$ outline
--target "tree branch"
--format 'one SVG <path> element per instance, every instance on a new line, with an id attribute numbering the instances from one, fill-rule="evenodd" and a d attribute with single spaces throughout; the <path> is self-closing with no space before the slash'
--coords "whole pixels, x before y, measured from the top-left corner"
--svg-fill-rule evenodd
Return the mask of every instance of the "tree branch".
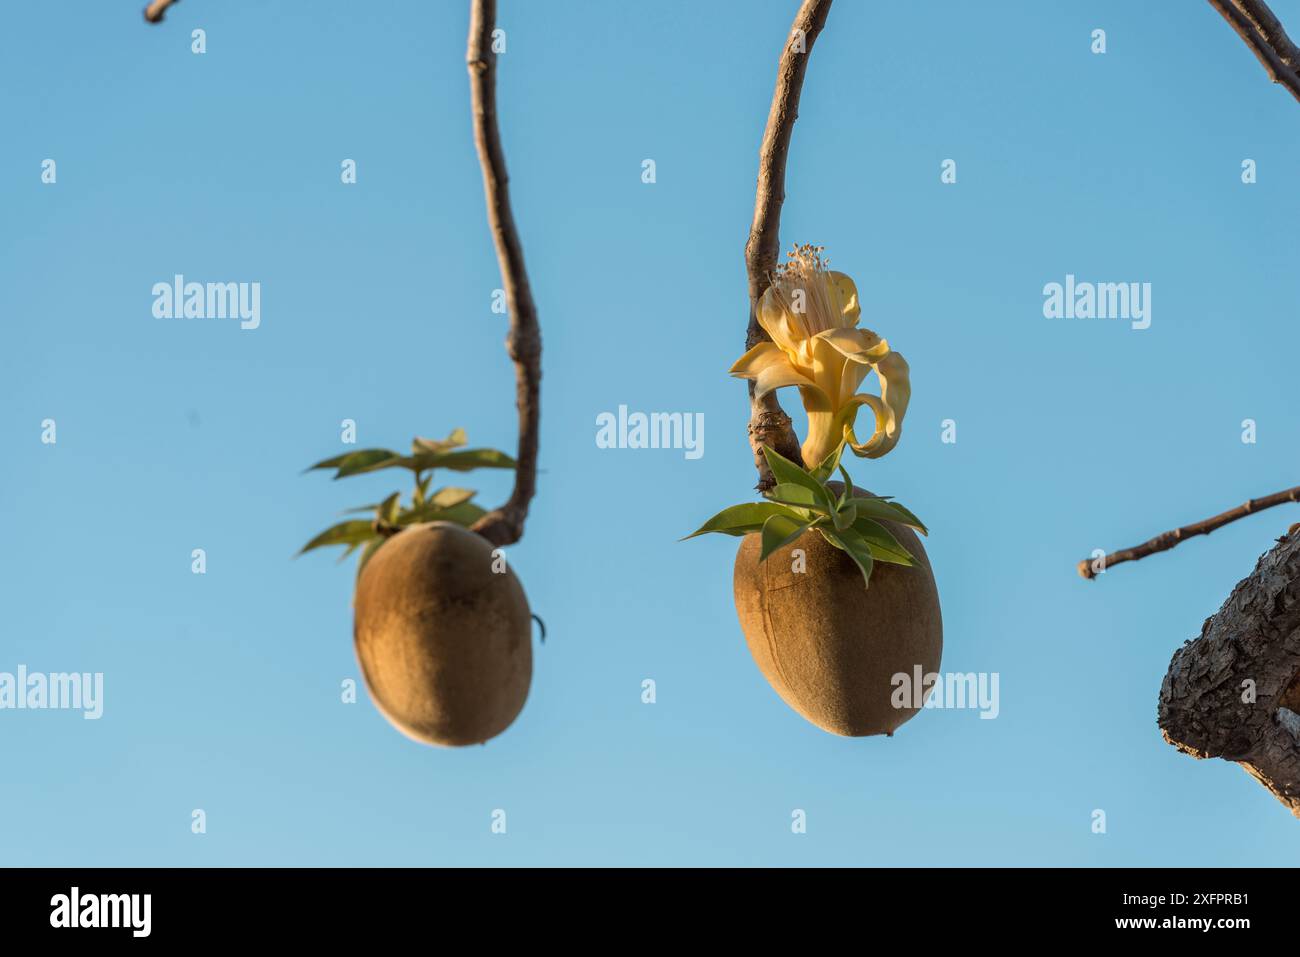
<path id="1" fill-rule="evenodd" d="M 1279 83 L 1288 89 L 1296 99 L 1300 101 L 1300 52 L 1289 38 L 1278 19 L 1263 0 L 1209 0 L 1210 4 L 1221 14 L 1254 53 L 1274 83 Z"/>
<path id="2" fill-rule="evenodd" d="M 496 0 L 472 0 L 467 57 L 476 148 L 482 169 L 488 218 L 500 267 L 510 320 L 506 349 L 516 369 L 516 401 L 519 423 L 518 453 L 514 487 L 508 502 L 476 521 L 473 530 L 496 545 L 509 545 L 521 539 L 530 501 L 535 493 L 539 422 L 539 401 L 541 340 L 536 310 L 530 289 L 521 246 L 510 203 L 507 172 L 496 116 L 496 55 L 491 46 L 496 19 Z"/>
<path id="3" fill-rule="evenodd" d="M 775 89 L 760 150 L 754 217 L 745 250 L 750 305 L 746 349 L 770 338 L 757 322 L 757 304 L 770 284 L 770 273 L 775 269 L 780 251 L 779 230 L 787 157 L 809 55 L 827 19 L 832 0 L 803 0 L 779 61 Z M 755 382 L 748 383 L 751 411 L 749 439 L 759 477 L 758 489 L 767 490 L 775 484 L 761 448 L 766 444 L 793 461 L 801 461 L 800 447 L 789 416 L 783 411 L 774 392 L 755 399 Z"/>
<path id="4" fill-rule="evenodd" d="M 1300 708 L 1300 536 L 1292 535 L 1282 539 L 1260 559 L 1252 574 L 1238 584 L 1216 615 L 1206 621 L 1198 638 L 1183 645 L 1174 655 L 1159 694 L 1158 723 L 1165 739 L 1179 750 L 1198 759 L 1219 758 L 1239 763 L 1293 813 L 1300 818 L 1300 720 L 1295 712 Z"/>
<path id="5" fill-rule="evenodd" d="M 167 9 L 180 0 L 151 0 L 144 10 L 144 16 L 145 20 L 151 23 L 158 23 L 163 21 Z"/>
<path id="6" fill-rule="evenodd" d="M 1081 577 L 1091 580 L 1099 573 L 1121 563 L 1140 559 L 1171 548 L 1191 537 L 1208 534 L 1217 529 L 1238 519 L 1287 502 L 1300 502 L 1300 485 L 1259 499 L 1250 499 L 1242 505 L 1202 521 L 1163 533 L 1142 544 L 1108 554 L 1098 560 L 1102 568 L 1094 570 L 1094 559 L 1085 559 L 1078 562 L 1077 569 Z"/>

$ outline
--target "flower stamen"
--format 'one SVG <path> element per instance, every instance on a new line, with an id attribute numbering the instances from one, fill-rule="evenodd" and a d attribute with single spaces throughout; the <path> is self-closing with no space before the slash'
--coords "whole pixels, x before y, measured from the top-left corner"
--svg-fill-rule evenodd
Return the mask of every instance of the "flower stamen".
<path id="1" fill-rule="evenodd" d="M 829 260 L 823 256 L 825 247 L 808 244 L 796 244 L 789 251 L 786 262 L 778 265 L 770 275 L 770 281 L 785 311 L 799 323 L 806 338 L 839 326 L 836 309 L 831 300 L 825 277 L 828 271 Z"/>

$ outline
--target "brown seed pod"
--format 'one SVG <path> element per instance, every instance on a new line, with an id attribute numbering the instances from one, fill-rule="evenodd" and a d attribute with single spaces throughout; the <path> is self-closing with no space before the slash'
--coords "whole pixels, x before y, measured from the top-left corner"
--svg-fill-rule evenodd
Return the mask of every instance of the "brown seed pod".
<path id="1" fill-rule="evenodd" d="M 450 522 L 411 525 L 380 546 L 364 567 L 356 586 L 354 641 L 363 676 L 377 709 L 399 730 L 418 741 L 447 747 L 482 743 L 505 730 L 520 712 L 528 695 L 532 671 L 531 616 L 527 598 L 514 572 L 493 556 L 493 546 L 477 534 Z"/>
<path id="2" fill-rule="evenodd" d="M 942 648 L 942 624 L 937 588 L 925 550 L 913 530 L 891 522 L 883 522 L 917 562 L 912 567 L 875 562 L 868 589 L 854 561 L 815 532 L 806 533 L 760 563 L 761 545 L 758 533 L 745 536 L 738 551 L 733 578 L 736 608 L 752 656 L 769 683 L 794 710 L 822 729 L 843 736 L 889 735 L 917 712 L 908 693 L 906 707 L 895 708 L 896 674 L 906 674 L 910 688 L 918 665 L 923 676 L 939 671 Z M 804 550 L 802 572 L 794 554 L 796 548 Z"/>

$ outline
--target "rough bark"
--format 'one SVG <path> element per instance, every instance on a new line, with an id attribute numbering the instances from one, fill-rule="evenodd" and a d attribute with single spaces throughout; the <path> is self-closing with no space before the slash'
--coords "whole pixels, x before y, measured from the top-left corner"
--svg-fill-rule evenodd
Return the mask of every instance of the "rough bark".
<path id="1" fill-rule="evenodd" d="M 809 56 L 815 41 L 826 22 L 832 0 L 803 0 L 780 57 L 775 89 L 760 150 L 754 217 L 745 250 L 749 298 L 746 350 L 769 338 L 757 321 L 757 304 L 770 284 L 770 274 L 776 267 L 780 250 L 779 230 L 781 210 L 785 196 L 784 179 L 790 142 Z M 749 439 L 759 477 L 757 488 L 763 491 L 776 485 L 761 448 L 766 444 L 792 461 L 801 461 L 800 445 L 789 416 L 784 412 L 774 392 L 756 399 L 754 381 L 748 383 L 751 414 L 748 429 Z"/>
<path id="2" fill-rule="evenodd" d="M 492 35 L 496 21 L 496 0 L 472 0 L 467 56 L 475 141 L 483 176 L 488 217 L 501 272 L 510 320 L 506 349 L 516 369 L 516 402 L 519 426 L 517 462 L 513 492 L 505 504 L 482 517 L 472 529 L 497 546 L 511 544 L 521 539 L 530 502 L 535 492 L 538 447 L 541 337 L 536 311 L 524 263 L 522 247 L 511 208 L 505 159 L 498 128 L 496 108 L 496 55 L 492 48 Z"/>
<path id="3" fill-rule="evenodd" d="M 1219 12 L 1253 52 L 1272 80 L 1288 89 L 1296 99 L 1300 101 L 1300 52 L 1289 38 L 1280 22 L 1263 0 L 1209 0 L 1210 4 Z"/>
<path id="4" fill-rule="evenodd" d="M 1252 574 L 1238 584 L 1218 612 L 1204 623 L 1199 637 L 1184 644 L 1173 657 L 1159 695 L 1158 724 L 1166 740 L 1181 751 L 1199 759 L 1216 757 L 1239 763 L 1295 815 L 1300 815 L 1300 534 L 1288 534 L 1260 559 Z"/>

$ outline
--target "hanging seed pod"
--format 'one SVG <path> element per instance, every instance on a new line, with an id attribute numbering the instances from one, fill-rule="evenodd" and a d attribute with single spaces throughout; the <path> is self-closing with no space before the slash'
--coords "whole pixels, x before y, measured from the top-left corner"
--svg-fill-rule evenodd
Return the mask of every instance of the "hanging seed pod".
<path id="1" fill-rule="evenodd" d="M 504 731 L 520 713 L 528 694 L 532 674 L 531 615 L 524 588 L 484 538 L 458 525 L 441 521 L 409 526 L 385 542 L 367 562 L 358 579 L 355 600 L 354 643 L 363 675 L 376 707 L 398 729 L 415 740 L 435 745 L 458 746 L 481 743 Z"/>
<path id="2" fill-rule="evenodd" d="M 817 533 L 804 534 L 760 563 L 760 535 L 745 535 L 737 554 L 733 579 L 736 608 L 751 655 L 770 684 L 790 707 L 822 729 L 843 736 L 890 734 L 919 711 L 911 694 L 899 696 L 894 675 L 905 674 L 910 688 L 919 665 L 922 676 L 939 671 L 942 648 L 942 625 L 938 592 L 928 559 L 918 536 L 902 524 L 883 522 L 913 557 L 914 566 L 876 562 L 867 588 L 857 564 Z"/>

